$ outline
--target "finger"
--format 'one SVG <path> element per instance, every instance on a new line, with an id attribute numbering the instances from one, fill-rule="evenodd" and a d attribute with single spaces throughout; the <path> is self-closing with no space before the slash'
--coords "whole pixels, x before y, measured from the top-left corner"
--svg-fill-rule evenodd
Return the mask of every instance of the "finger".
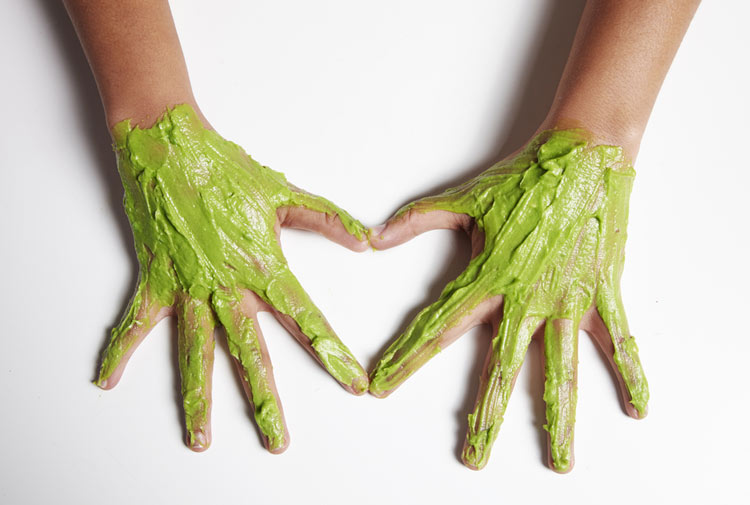
<path id="1" fill-rule="evenodd" d="M 325 236 L 331 240 L 355 251 L 362 251 L 367 249 L 368 230 L 362 223 L 355 219 L 347 212 L 330 201 L 322 197 L 308 193 L 290 184 L 291 196 L 289 205 L 284 206 L 286 216 L 281 224 L 289 227 L 305 229 L 317 232 Z"/>
<path id="2" fill-rule="evenodd" d="M 270 283 L 265 293 L 268 299 L 268 303 L 278 321 L 300 342 L 347 391 L 359 395 L 367 391 L 369 383 L 368 376 L 351 352 L 337 336 L 321 312 L 314 304 L 292 273 L 288 269 Z"/>
<path id="3" fill-rule="evenodd" d="M 478 470 L 484 467 L 489 459 L 491 449 L 503 420 L 505 411 L 518 374 L 520 370 L 530 342 L 534 333 L 541 322 L 540 318 L 527 316 L 519 305 L 511 305 L 506 301 L 502 322 L 493 338 L 480 381 L 475 408 L 468 418 L 468 430 L 462 456 L 464 464 L 470 468 Z"/>
<path id="4" fill-rule="evenodd" d="M 570 471 L 574 466 L 573 445 L 575 414 L 577 398 L 577 367 L 578 363 L 577 348 L 578 323 L 570 319 L 558 318 L 549 318 L 546 323 L 544 336 L 545 384 L 544 398 L 546 405 L 547 424 L 543 427 L 548 431 L 548 463 L 553 470 L 562 473 Z"/>
<path id="5" fill-rule="evenodd" d="M 112 330 L 110 340 L 103 354 L 98 377 L 94 384 L 105 390 L 111 389 L 117 385 L 128 361 L 138 346 L 158 322 L 170 313 L 170 308 L 164 306 L 155 300 L 146 282 L 140 281 L 128 308 L 119 325 Z"/>
<path id="6" fill-rule="evenodd" d="M 608 285 L 604 285 L 597 294 L 596 306 L 597 310 L 589 319 L 591 332 L 600 348 L 611 363 L 619 382 L 623 406 L 627 414 L 637 419 L 643 418 L 647 415 L 649 395 L 648 384 L 640 360 L 637 346 L 634 337 L 630 335 L 626 317 L 619 290 Z"/>
<path id="7" fill-rule="evenodd" d="M 371 229 L 370 242 L 375 249 L 386 249 L 403 243 L 427 231 L 435 229 L 464 229 L 469 231 L 472 219 L 486 214 L 487 209 L 483 207 L 489 199 L 476 198 L 501 185 L 506 185 L 509 195 L 513 187 L 518 186 L 525 166 L 514 163 L 509 164 L 500 162 L 479 176 L 453 188 L 448 189 L 440 194 L 419 199 L 403 207 L 384 225 Z"/>
<path id="8" fill-rule="evenodd" d="M 379 361 L 371 374 L 370 392 L 375 396 L 382 398 L 387 396 L 430 359 L 471 328 L 487 321 L 489 314 L 500 305 L 501 297 L 488 297 L 485 287 L 477 282 L 470 282 L 468 272 L 472 271 L 471 266 L 454 281 L 448 284 L 438 300 L 421 311 L 398 339 L 391 344 Z"/>
<path id="9" fill-rule="evenodd" d="M 211 389 L 214 354 L 214 320 L 213 313 L 207 302 L 185 296 L 178 302 L 178 357 L 181 380 L 181 387 L 188 445 L 192 450 L 200 452 L 209 448 L 211 441 L 210 419 L 211 405 Z"/>
<path id="10" fill-rule="evenodd" d="M 619 284 L 623 269 L 628 209 L 628 200 L 633 180 L 633 173 L 631 169 L 625 172 L 613 171 L 609 175 L 607 187 L 609 207 L 604 214 L 607 218 L 600 221 L 601 232 L 605 239 L 602 243 L 601 249 L 603 282 L 597 291 L 595 304 L 597 313 L 589 313 L 596 317 L 589 317 L 590 330 L 596 342 L 612 364 L 622 392 L 621 396 L 625 412 L 633 418 L 644 418 L 647 414 L 649 394 L 647 381 L 641 365 L 635 340 L 630 334 L 621 295 Z"/>
<path id="11" fill-rule="evenodd" d="M 468 229 L 471 220 L 468 215 L 451 211 L 437 209 L 430 203 L 423 203 L 426 199 L 414 203 L 407 209 L 399 212 L 385 224 L 371 229 L 370 242 L 375 249 L 384 250 L 404 243 L 425 232 L 437 229 Z"/>
<path id="12" fill-rule="evenodd" d="M 238 302 L 227 297 L 215 296 L 213 301 L 218 317 L 226 332 L 228 346 L 231 354 L 235 359 L 253 414 L 264 444 L 269 451 L 278 454 L 287 449 L 290 440 L 280 399 L 276 387 L 268 351 L 254 311 L 250 314 L 243 313 Z"/>
<path id="13" fill-rule="evenodd" d="M 369 248 L 365 230 L 356 229 L 357 235 L 350 232 L 346 227 L 339 214 L 323 212 L 303 207 L 283 207 L 278 210 L 280 226 L 311 231 L 318 233 L 330 240 L 356 252 L 361 252 Z"/>

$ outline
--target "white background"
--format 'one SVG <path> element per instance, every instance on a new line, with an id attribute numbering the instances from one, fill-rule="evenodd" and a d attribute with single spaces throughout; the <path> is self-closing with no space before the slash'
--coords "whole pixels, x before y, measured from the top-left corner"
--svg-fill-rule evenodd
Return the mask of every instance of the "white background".
<path id="1" fill-rule="evenodd" d="M 263 450 L 224 345 L 218 345 L 214 381 L 213 446 L 199 455 L 185 448 L 175 364 L 174 324 L 163 322 L 138 349 L 117 389 L 104 393 L 91 384 L 109 329 L 117 322 L 135 282 L 136 267 L 129 228 L 120 204 L 122 193 L 95 85 L 68 19 L 58 1 L 7 1 L 0 16 L 2 55 L 0 149 L 0 262 L 2 275 L 0 377 L 0 500 L 3 504 L 272 503 L 370 504 L 435 503 L 735 503 L 745 498 L 748 463 L 749 248 L 748 225 L 750 78 L 748 63 L 750 3 L 738 0 L 704 2 L 687 34 L 656 104 L 637 162 L 623 290 L 632 330 L 637 336 L 652 393 L 649 418 L 638 422 L 623 415 L 609 371 L 586 335 L 581 335 L 575 470 L 559 476 L 544 466 L 542 374 L 533 348 L 518 381 L 488 467 L 477 473 L 463 467 L 458 457 L 489 336 L 485 329 L 471 332 L 433 360 L 387 400 L 347 395 L 269 316 L 261 317 L 292 437 L 290 450 L 278 457 Z M 523 143 L 543 117 L 559 78 L 582 7 L 580 1 L 490 1 L 215 0 L 172 3 L 198 101 L 215 128 L 298 185 L 336 201 L 368 225 L 376 225 L 412 198 L 441 190 L 482 170 Z M 467 264 L 467 240 L 451 232 L 432 232 L 389 252 L 355 254 L 311 234 L 286 231 L 281 240 L 293 269 L 340 335 L 368 368 L 388 343 Z"/>

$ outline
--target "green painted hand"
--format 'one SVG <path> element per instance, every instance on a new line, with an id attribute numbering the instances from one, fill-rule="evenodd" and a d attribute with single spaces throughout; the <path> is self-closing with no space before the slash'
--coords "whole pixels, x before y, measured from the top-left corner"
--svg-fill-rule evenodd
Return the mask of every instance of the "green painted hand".
<path id="1" fill-rule="evenodd" d="M 210 444 L 210 395 L 215 323 L 224 326 L 229 349 L 236 362 L 264 442 L 271 452 L 282 452 L 290 441 L 266 348 L 256 317 L 258 311 L 270 311 L 294 335 L 345 389 L 357 395 L 367 391 L 369 377 L 351 353 L 342 343 L 291 272 L 277 240 L 280 225 L 314 230 L 353 250 L 362 251 L 368 247 L 366 230 L 360 223 L 327 200 L 299 190 L 287 182 L 283 175 L 255 162 L 241 148 L 202 126 L 193 109 L 185 104 L 170 110 L 151 129 L 132 128 L 127 120 L 113 127 L 121 177 L 125 188 L 125 208 L 133 230 L 140 271 L 138 286 L 122 322 L 114 329 L 102 361 L 97 384 L 104 389 L 115 387 L 132 352 L 161 318 L 173 314 L 177 315 L 179 362 L 188 445 L 196 451 L 205 450 Z"/>
<path id="2" fill-rule="evenodd" d="M 438 228 L 463 228 L 472 235 L 473 257 L 465 271 L 446 287 L 437 301 L 420 312 L 400 337 L 388 349 L 371 374 L 371 393 L 385 397 L 443 348 L 476 324 L 490 323 L 494 335 L 482 375 L 475 410 L 468 416 L 468 431 L 463 452 L 464 464 L 477 470 L 487 463 L 492 445 L 497 436 L 514 383 L 534 333 L 544 324 L 545 394 L 550 467 L 563 473 L 573 466 L 572 444 L 577 394 L 577 339 L 579 326 L 589 331 L 610 359 L 619 380 L 626 412 L 636 418 L 645 417 L 649 392 L 633 337 L 629 332 L 618 286 L 623 268 L 629 195 L 635 171 L 624 161 L 620 147 L 593 146 L 583 130 L 543 132 L 515 158 L 497 164 L 474 179 L 440 195 L 421 199 L 402 208 L 370 241 L 376 249 L 396 246 L 427 230 Z"/>

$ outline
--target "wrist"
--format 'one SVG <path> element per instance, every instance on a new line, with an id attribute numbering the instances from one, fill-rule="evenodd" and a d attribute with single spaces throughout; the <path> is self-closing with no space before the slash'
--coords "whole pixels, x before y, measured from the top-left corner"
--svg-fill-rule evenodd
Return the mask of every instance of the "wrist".
<path id="1" fill-rule="evenodd" d="M 138 127 L 145 129 L 152 127 L 164 114 L 168 110 L 182 104 L 189 105 L 195 112 L 205 128 L 211 129 L 210 124 L 202 113 L 192 93 L 178 93 L 160 94 L 154 94 L 132 95 L 105 102 L 105 108 L 107 123 L 110 130 L 117 124 L 124 120 L 130 120 L 132 127 Z"/>
<path id="2" fill-rule="evenodd" d="M 560 107 L 553 107 L 537 131 L 538 133 L 544 130 L 581 128 L 590 132 L 596 144 L 617 146 L 622 148 L 627 159 L 631 162 L 635 161 L 645 127 L 645 121 L 641 122 L 627 111 L 614 110 L 608 113 L 606 106 L 599 106 L 595 103 L 588 103 L 583 107 L 566 106 Z"/>
<path id="3" fill-rule="evenodd" d="M 107 123 L 110 128 L 122 120 L 129 119 L 133 125 L 143 128 L 151 127 L 166 109 L 183 103 L 191 105 L 197 112 L 199 108 L 194 97 L 189 83 L 170 82 L 166 84 L 159 83 L 153 84 L 145 82 L 130 82 L 122 81 L 112 86 L 99 86 L 105 111 Z"/>

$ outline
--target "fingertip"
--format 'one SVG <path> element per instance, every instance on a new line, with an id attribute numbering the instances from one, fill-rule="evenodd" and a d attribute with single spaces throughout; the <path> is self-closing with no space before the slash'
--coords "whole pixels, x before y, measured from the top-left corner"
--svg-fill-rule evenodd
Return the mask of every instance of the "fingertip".
<path id="1" fill-rule="evenodd" d="M 387 397 L 393 392 L 394 388 L 388 388 L 384 383 L 383 378 L 378 372 L 378 370 L 374 370 L 370 376 L 369 381 L 369 393 L 374 397 L 382 399 Z"/>
<path id="2" fill-rule="evenodd" d="M 359 240 L 355 239 L 352 243 L 346 246 L 348 248 L 354 252 L 364 252 L 370 248 L 370 244 L 367 239 Z"/>
<path id="3" fill-rule="evenodd" d="M 286 451 L 288 447 L 288 443 L 284 445 L 277 448 L 269 448 L 268 450 L 271 454 L 278 455 L 282 454 Z"/>
<path id="4" fill-rule="evenodd" d="M 280 439 L 276 438 L 272 439 L 265 438 L 265 444 L 268 451 L 272 454 L 278 455 L 284 453 L 288 449 L 290 441 L 288 431 L 285 430 L 282 438 Z"/>
<path id="5" fill-rule="evenodd" d="M 100 375 L 94 382 L 94 384 L 103 390 L 110 390 L 114 388 L 119 382 L 121 376 L 121 372 L 116 371 L 109 375 L 111 376 L 105 378 Z"/>
<path id="6" fill-rule="evenodd" d="M 552 444 L 548 433 L 547 456 L 547 464 L 550 469 L 559 474 L 567 474 L 573 469 L 575 461 L 572 443 L 568 451 L 560 451 L 564 454 L 553 457 Z"/>
<path id="7" fill-rule="evenodd" d="M 369 235 L 371 240 L 373 239 L 382 240 L 382 234 L 384 230 L 385 230 L 387 225 L 385 223 L 370 228 L 369 231 Z"/>
<path id="8" fill-rule="evenodd" d="M 384 399 L 392 393 L 393 389 L 385 389 L 381 387 L 376 383 L 374 379 L 370 381 L 369 392 L 373 396 L 380 399 Z"/>
<path id="9" fill-rule="evenodd" d="M 573 468 L 574 465 L 572 461 L 565 467 L 560 467 L 556 466 L 554 462 L 550 462 L 548 463 L 551 470 L 552 470 L 556 473 L 563 475 L 571 472 Z"/>
<path id="10" fill-rule="evenodd" d="M 370 248 L 370 244 L 368 235 L 366 231 L 359 235 L 353 235 L 346 231 L 335 230 L 329 233 L 325 231 L 311 230 L 319 233 L 334 242 L 354 252 L 364 252 Z"/>
<path id="11" fill-rule="evenodd" d="M 479 471 L 483 469 L 483 467 L 478 467 L 464 459 L 462 459 L 462 461 L 465 467 L 473 471 Z"/>
<path id="12" fill-rule="evenodd" d="M 647 417 L 648 413 L 648 406 L 643 406 L 640 410 L 631 403 L 627 403 L 625 407 L 625 412 L 626 410 L 627 415 L 637 420 L 641 420 Z"/>
<path id="13" fill-rule="evenodd" d="M 384 223 L 370 229 L 370 243 L 375 250 L 385 250 L 402 244 L 414 238 L 424 232 L 432 229 L 446 227 L 439 224 L 433 220 L 429 220 L 430 214 L 421 214 L 416 212 L 412 209 L 404 213 L 400 213 L 390 219 Z"/>
<path id="14" fill-rule="evenodd" d="M 330 234 L 320 233 L 330 240 L 354 252 L 360 253 L 370 249 L 369 232 L 365 231 L 362 235 L 362 238 L 354 235 L 349 235 L 349 234 L 334 236 Z"/>
<path id="15" fill-rule="evenodd" d="M 623 378 L 622 374 L 617 374 L 619 386 L 621 405 L 625 414 L 632 418 L 637 420 L 644 419 L 648 413 L 648 397 L 644 398 L 643 395 L 637 392 L 635 397 L 632 396 Z"/>
<path id="16" fill-rule="evenodd" d="M 365 376 L 360 376 L 354 379 L 349 389 L 351 393 L 357 396 L 360 396 L 366 393 L 369 389 L 370 384 L 369 381 L 369 377 Z"/>
<path id="17" fill-rule="evenodd" d="M 477 453 L 477 449 L 469 445 L 465 444 L 462 453 L 462 462 L 465 466 L 471 470 L 476 471 L 482 470 L 486 465 L 486 459 Z"/>
<path id="18" fill-rule="evenodd" d="M 372 248 L 376 250 L 383 250 L 393 246 L 395 244 L 390 244 L 385 232 L 388 228 L 388 223 L 384 223 L 371 228 L 368 231 L 369 243 Z"/>
<path id="19" fill-rule="evenodd" d="M 203 452 L 207 450 L 210 446 L 210 439 L 206 433 L 202 431 L 197 431 L 188 434 L 188 438 L 187 443 L 188 447 L 194 452 Z"/>
<path id="20" fill-rule="evenodd" d="M 330 233 L 320 232 L 329 239 L 341 245 L 354 252 L 363 252 L 370 249 L 370 230 L 357 221 L 357 226 L 353 229 L 346 227 L 338 214 L 334 219 L 334 224 Z"/>

